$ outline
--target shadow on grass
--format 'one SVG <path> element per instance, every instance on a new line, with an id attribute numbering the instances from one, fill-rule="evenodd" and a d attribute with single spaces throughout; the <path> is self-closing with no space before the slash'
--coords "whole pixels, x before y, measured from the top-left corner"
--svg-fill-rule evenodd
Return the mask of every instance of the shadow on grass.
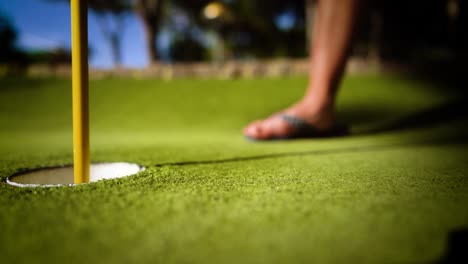
<path id="1" fill-rule="evenodd" d="M 438 260 L 433 263 L 436 264 L 441 264 L 464 263 L 468 263 L 468 229 L 464 229 L 456 230 L 449 233 L 448 238 L 447 244 L 446 251 L 442 257 Z"/>
<path id="2" fill-rule="evenodd" d="M 468 74 L 465 57 L 457 57 L 450 59 L 433 59 L 427 58 L 416 63 L 409 63 L 406 71 L 402 71 L 397 76 L 413 81 L 420 82 L 429 90 L 437 91 L 437 93 L 455 99 L 440 105 L 436 105 L 418 112 L 411 113 L 397 120 L 383 124 L 380 121 L 390 118 L 393 114 L 391 110 L 383 108 L 377 105 L 370 109 L 354 108 L 342 114 L 344 120 L 349 122 L 353 126 L 368 125 L 374 123 L 379 123 L 379 125 L 356 131 L 354 134 L 373 134 L 401 130 L 427 127 L 444 123 L 464 118 L 468 120 L 468 91 L 466 88 L 466 77 Z"/>
<path id="3" fill-rule="evenodd" d="M 384 150 L 405 147 L 431 145 L 438 145 L 459 144 L 468 143 L 468 133 L 457 135 L 449 135 L 443 138 L 423 141 L 407 143 L 384 144 L 380 145 L 374 145 L 355 147 L 340 148 L 319 150 L 289 152 L 268 154 L 245 157 L 237 157 L 224 159 L 212 160 L 189 161 L 162 163 L 153 165 L 157 167 L 170 166 L 202 165 L 211 164 L 219 164 L 224 163 L 239 162 L 261 160 L 274 158 L 299 156 L 316 155 L 336 154 L 353 153 L 366 152 L 378 150 Z"/>
<path id="4" fill-rule="evenodd" d="M 397 131 L 402 130 L 428 127 L 463 119 L 468 120 L 468 98 L 459 98 L 440 105 L 434 106 L 415 113 L 411 113 L 394 121 L 379 125 L 379 126 L 361 130 L 359 130 L 353 133 L 355 135 L 363 135 Z M 354 118 L 363 118 L 363 114 L 358 113 L 350 115 L 352 124 Z M 378 115 L 374 112 L 371 112 L 371 115 Z"/>
<path id="5" fill-rule="evenodd" d="M 16 77 L 9 76 L 11 77 L 1 77 L 0 80 L 0 90 L 7 91 L 12 90 L 35 89 L 46 86 L 50 85 L 51 81 L 57 82 L 56 81 L 60 82 L 62 80 L 58 78 L 38 78 L 20 77 L 16 76 Z M 71 86 L 71 81 L 70 83 L 70 88 Z"/>

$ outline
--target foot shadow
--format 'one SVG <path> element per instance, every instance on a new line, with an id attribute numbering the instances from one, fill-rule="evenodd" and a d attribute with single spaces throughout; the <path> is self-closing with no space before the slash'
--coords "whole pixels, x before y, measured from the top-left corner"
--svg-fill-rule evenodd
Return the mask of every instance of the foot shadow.
<path id="1" fill-rule="evenodd" d="M 356 135 L 361 135 L 374 134 L 386 132 L 391 132 L 410 129 L 429 127 L 458 120 L 468 120 L 468 98 L 460 98 L 447 102 L 443 104 L 434 106 L 417 112 L 411 113 L 396 120 L 387 122 L 379 125 L 364 129 L 357 129 L 351 134 Z M 377 120 L 376 116 L 388 116 L 390 113 L 378 113 L 378 111 L 366 111 L 360 110 L 353 113 L 347 113 L 344 119 L 347 119 L 350 124 L 362 125 L 363 123 L 359 123 L 359 120 L 367 120 L 371 123 Z"/>
<path id="2" fill-rule="evenodd" d="M 442 257 L 438 260 L 433 263 L 436 264 L 441 264 L 464 263 L 468 263 L 468 229 L 459 229 L 461 230 L 456 230 L 449 233 L 448 238 L 446 251 Z"/>
<path id="3" fill-rule="evenodd" d="M 348 113 L 343 113 L 343 115 L 350 124 L 358 127 L 362 125 L 369 128 L 356 131 L 354 134 L 371 134 L 410 129 L 428 127 L 461 119 L 468 120 L 468 91 L 465 89 L 466 77 L 468 73 L 465 59 L 456 58 L 447 60 L 446 59 L 438 60 L 421 61 L 417 63 L 408 64 L 409 67 L 405 73 L 402 72 L 399 76 L 405 79 L 422 83 L 424 87 L 437 93 L 453 99 L 445 103 L 433 106 L 417 112 L 410 113 L 395 120 L 391 121 L 393 116 L 392 109 L 379 108 L 380 104 L 365 110 L 353 109 Z M 385 119 L 390 120 L 385 123 Z"/>

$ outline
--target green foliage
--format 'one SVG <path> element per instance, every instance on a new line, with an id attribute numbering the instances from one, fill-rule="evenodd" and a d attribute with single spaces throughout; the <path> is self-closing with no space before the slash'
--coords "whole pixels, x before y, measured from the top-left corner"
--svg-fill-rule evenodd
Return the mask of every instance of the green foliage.
<path id="1" fill-rule="evenodd" d="M 178 38 L 174 41 L 170 47 L 170 54 L 172 59 L 176 61 L 186 62 L 190 62 L 201 61 L 206 60 L 206 56 L 207 52 L 205 47 L 203 47 L 200 43 L 196 41 L 191 38 L 184 36 L 185 37 Z"/>
<path id="2" fill-rule="evenodd" d="M 284 1 L 275 0 L 273 1 L 264 0 L 256 1 L 244 0 L 217 2 L 223 5 L 223 14 L 218 18 L 213 20 L 205 19 L 202 14 L 203 8 L 214 1 L 172 1 L 175 5 L 185 10 L 189 15 L 193 22 L 202 28 L 217 31 L 224 40 L 226 47 L 229 47 L 231 53 L 237 56 L 248 55 L 254 55 L 254 57 L 270 57 L 274 54 L 280 51 L 286 51 L 281 55 L 295 57 L 300 57 L 306 55 L 305 27 L 304 0 Z M 292 12 L 298 22 L 294 27 L 293 32 L 282 32 L 275 24 L 275 20 L 277 16 L 288 10 Z"/>
<path id="3" fill-rule="evenodd" d="M 47 64 L 50 66 L 58 65 L 71 64 L 71 53 L 69 50 L 61 49 L 57 49 L 55 50 L 49 51 L 39 50 L 27 52 L 28 59 L 31 64 Z"/>
<path id="4" fill-rule="evenodd" d="M 108 12 L 112 13 L 117 14 L 123 13 L 128 11 L 131 10 L 132 6 L 131 1 L 133 0 L 87 0 L 88 6 L 91 9 L 96 12 L 102 13 L 106 13 Z M 69 0 L 44 0 L 42 1 L 55 2 L 65 2 L 69 3 L 71 1 Z"/>
<path id="5" fill-rule="evenodd" d="M 0 51 L 10 50 L 14 49 L 15 43 L 17 37 L 17 33 L 16 30 L 11 23 L 6 17 L 0 16 Z"/>
<path id="6" fill-rule="evenodd" d="M 90 8 L 97 12 L 110 12 L 115 14 L 119 14 L 130 11 L 132 7 L 131 2 L 131 0 L 88 0 L 88 4 Z"/>
<path id="7" fill-rule="evenodd" d="M 16 47 L 16 41 L 18 33 L 16 29 L 13 25 L 8 18 L 0 14 L 0 76 L 7 75 L 15 75 L 24 73 L 29 62 L 27 55 L 22 51 Z"/>
<path id="8" fill-rule="evenodd" d="M 15 45 L 16 44 L 17 32 L 16 30 L 9 20 L 5 17 L 0 15 L 0 63 L 5 63 L 12 62 L 16 60 L 20 59 L 22 54 L 18 51 Z"/>

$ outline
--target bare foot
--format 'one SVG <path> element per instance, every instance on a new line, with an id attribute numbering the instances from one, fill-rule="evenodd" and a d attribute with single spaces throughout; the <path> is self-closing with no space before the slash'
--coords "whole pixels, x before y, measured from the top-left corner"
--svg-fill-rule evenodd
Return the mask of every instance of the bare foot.
<path id="1" fill-rule="evenodd" d="M 300 101 L 300 102 L 283 111 L 275 114 L 263 120 L 257 120 L 248 125 L 244 130 L 244 135 L 250 138 L 258 140 L 265 140 L 275 138 L 286 138 L 296 133 L 298 128 L 285 121 L 283 118 L 280 118 L 280 114 L 286 114 L 303 120 L 315 128 L 320 131 L 326 131 L 332 128 L 335 124 L 335 116 L 332 104 L 329 104 L 325 106 L 317 107 L 312 102 Z"/>

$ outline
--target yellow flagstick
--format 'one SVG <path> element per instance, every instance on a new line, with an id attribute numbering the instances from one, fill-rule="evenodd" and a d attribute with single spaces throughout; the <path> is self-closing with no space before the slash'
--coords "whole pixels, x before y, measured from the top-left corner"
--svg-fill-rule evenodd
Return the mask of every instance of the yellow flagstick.
<path id="1" fill-rule="evenodd" d="M 73 110 L 73 134 L 74 156 L 74 183 L 76 184 L 89 182 L 90 168 L 89 139 L 89 120 L 88 97 L 88 51 L 87 16 L 87 0 L 71 0 L 72 34 L 72 88 Z"/>

